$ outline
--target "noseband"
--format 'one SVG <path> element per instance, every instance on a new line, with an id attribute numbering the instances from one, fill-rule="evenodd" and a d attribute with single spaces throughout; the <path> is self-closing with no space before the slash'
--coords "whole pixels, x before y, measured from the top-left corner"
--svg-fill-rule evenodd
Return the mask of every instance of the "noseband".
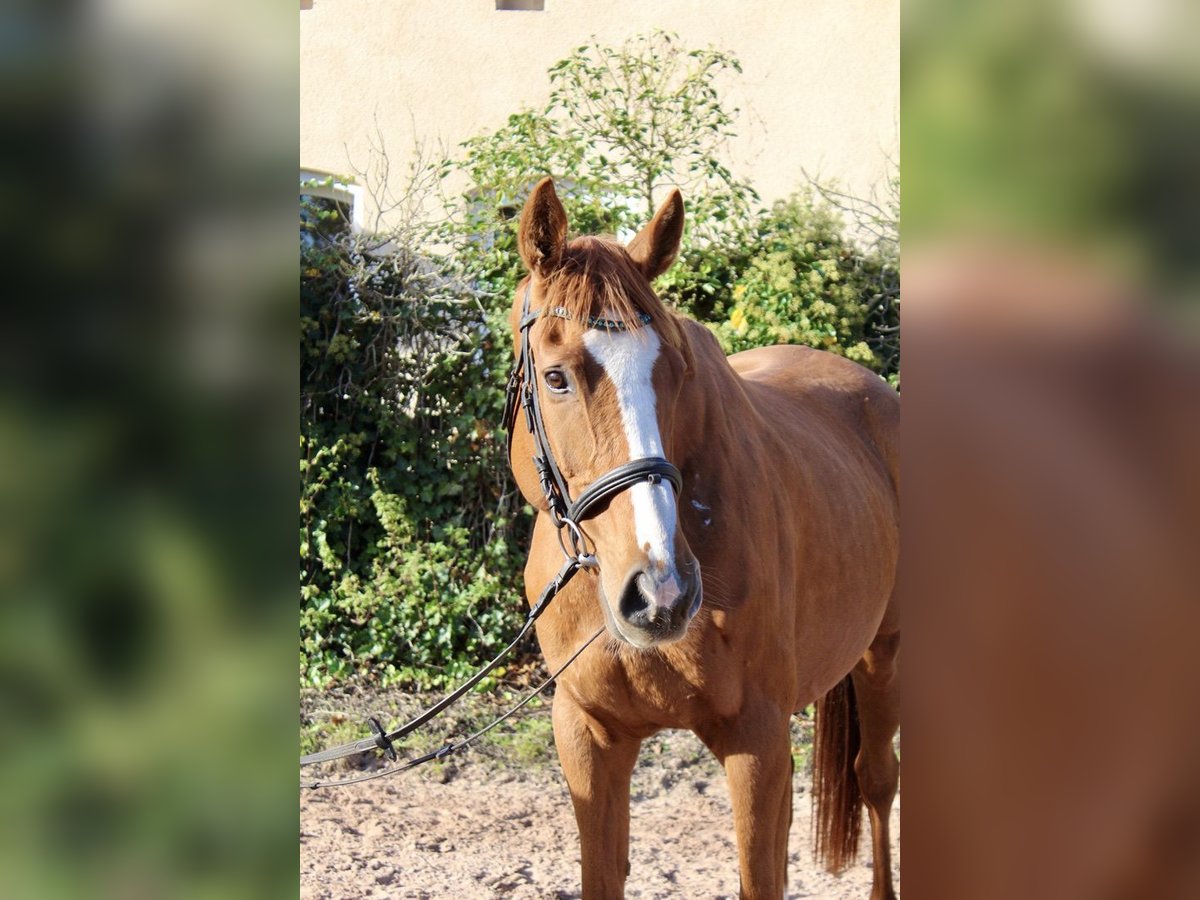
<path id="1" fill-rule="evenodd" d="M 523 409 L 527 428 L 533 439 L 536 452 L 533 460 L 564 555 L 584 567 L 597 565 L 594 555 L 586 553 L 586 543 L 579 525 L 614 496 L 642 482 L 657 484 L 665 479 L 679 493 L 682 486 L 682 476 L 678 469 L 664 457 L 644 457 L 616 467 L 597 478 L 572 501 L 567 483 L 553 455 L 541 410 L 530 333 L 533 325 L 543 314 L 542 310 L 530 310 L 532 278 L 526 287 L 519 326 L 520 348 L 508 381 L 504 425 L 508 432 L 508 451 L 511 465 L 512 438 L 518 406 Z M 608 331 L 623 331 L 647 325 L 652 319 L 642 312 L 637 323 L 592 317 L 586 321 L 587 327 Z M 561 318 L 572 318 L 565 309 L 553 308 L 544 314 Z"/>

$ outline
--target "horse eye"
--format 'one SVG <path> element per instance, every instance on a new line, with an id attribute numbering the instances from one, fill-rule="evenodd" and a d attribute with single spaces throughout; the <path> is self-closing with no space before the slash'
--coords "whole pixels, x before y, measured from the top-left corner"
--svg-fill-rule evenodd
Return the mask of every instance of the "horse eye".
<path id="1" fill-rule="evenodd" d="M 549 370 L 544 375 L 544 382 L 551 391 L 557 393 L 563 393 L 567 391 L 569 386 L 568 380 L 563 372 L 559 370 Z"/>

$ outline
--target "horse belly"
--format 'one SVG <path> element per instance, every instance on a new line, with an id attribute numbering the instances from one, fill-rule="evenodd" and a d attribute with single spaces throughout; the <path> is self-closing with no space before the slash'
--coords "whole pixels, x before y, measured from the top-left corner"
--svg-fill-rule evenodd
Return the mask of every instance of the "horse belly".
<path id="1" fill-rule="evenodd" d="M 828 528 L 806 528 L 811 544 L 806 548 L 794 583 L 793 594 L 796 611 L 794 634 L 799 662 L 796 681 L 810 700 L 823 695 L 851 670 L 878 634 L 888 612 L 895 587 L 899 545 L 898 528 L 888 512 L 895 506 L 884 497 L 862 497 L 853 514 L 832 519 Z"/>

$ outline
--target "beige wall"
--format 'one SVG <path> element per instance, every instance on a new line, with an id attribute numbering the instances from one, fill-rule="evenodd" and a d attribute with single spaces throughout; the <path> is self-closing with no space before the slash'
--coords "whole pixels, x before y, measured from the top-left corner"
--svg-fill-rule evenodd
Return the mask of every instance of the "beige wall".
<path id="1" fill-rule="evenodd" d="M 886 177 L 888 156 L 898 161 L 899 75 L 899 0 L 545 0 L 544 12 L 496 11 L 494 0 L 314 0 L 313 9 L 301 11 L 301 162 L 303 167 L 347 174 L 366 165 L 377 122 L 395 173 L 404 170 L 418 139 L 443 143 L 449 147 L 482 130 L 494 128 L 522 106 L 540 107 L 548 97 L 547 68 L 594 35 L 608 45 L 656 28 L 677 32 L 687 46 L 715 45 L 738 55 L 745 71 L 725 96 L 744 111 L 729 155 L 736 173 L 751 180 L 766 201 L 787 195 L 802 182 L 802 170 L 837 179 L 861 196 Z"/>

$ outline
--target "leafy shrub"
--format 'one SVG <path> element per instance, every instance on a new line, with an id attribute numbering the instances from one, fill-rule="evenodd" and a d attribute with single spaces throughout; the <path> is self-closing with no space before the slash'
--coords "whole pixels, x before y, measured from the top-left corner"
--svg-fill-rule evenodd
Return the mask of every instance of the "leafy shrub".
<path id="1" fill-rule="evenodd" d="M 898 362 L 882 351 L 877 326 L 871 317 L 883 290 L 883 280 L 892 267 L 881 255 L 863 253 L 844 236 L 845 226 L 829 203 L 816 200 L 810 190 L 777 203 L 756 221 L 750 255 L 737 273 L 731 288 L 713 304 L 714 330 L 727 353 L 778 343 L 802 344 L 842 355 L 887 376 L 895 376 Z"/>
<path id="2" fill-rule="evenodd" d="M 316 241 L 302 248 L 301 311 L 301 670 L 306 681 L 319 685 L 337 677 L 430 683 L 456 677 L 496 643 L 519 604 L 520 545 L 526 526 L 511 526 L 517 506 L 499 446 L 489 433 L 503 403 L 503 370 L 489 350 L 491 333 L 475 293 L 453 268 L 399 246 L 374 254 L 364 241 Z"/>
<path id="3" fill-rule="evenodd" d="M 743 245 L 757 195 L 750 185 L 736 178 L 721 157 L 738 111 L 726 107 L 719 92 L 725 78 L 742 70 L 736 56 L 712 48 L 688 50 L 675 35 L 657 31 L 612 47 L 594 41 L 583 45 L 548 70 L 551 94 L 545 109 L 515 112 L 502 127 L 463 143 L 464 156 L 455 165 L 471 182 L 445 239 L 455 244 L 460 258 L 504 306 L 523 272 L 516 254 L 517 213 L 530 188 L 544 175 L 554 175 L 559 195 L 577 234 L 607 233 L 629 238 L 651 215 L 669 187 L 680 187 L 687 196 L 688 217 L 679 260 L 657 286 L 668 302 L 704 318 L 729 278 L 729 263 Z"/>

